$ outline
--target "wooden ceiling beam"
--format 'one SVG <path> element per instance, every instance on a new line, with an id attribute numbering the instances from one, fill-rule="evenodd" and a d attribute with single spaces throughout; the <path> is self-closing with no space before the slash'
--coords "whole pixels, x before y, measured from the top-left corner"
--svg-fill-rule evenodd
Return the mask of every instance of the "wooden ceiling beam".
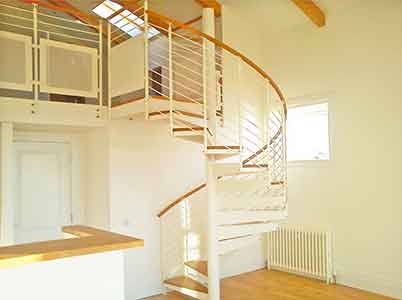
<path id="1" fill-rule="evenodd" d="M 215 16 L 218 17 L 220 17 L 222 13 L 222 9 L 221 5 L 218 1 L 214 0 L 195 0 L 195 2 L 204 8 L 213 8 L 215 12 Z"/>
<path id="2" fill-rule="evenodd" d="M 291 0 L 299 9 L 303 11 L 303 12 L 316 26 L 321 27 L 325 26 L 326 22 L 326 18 L 324 12 L 311 0 Z"/>

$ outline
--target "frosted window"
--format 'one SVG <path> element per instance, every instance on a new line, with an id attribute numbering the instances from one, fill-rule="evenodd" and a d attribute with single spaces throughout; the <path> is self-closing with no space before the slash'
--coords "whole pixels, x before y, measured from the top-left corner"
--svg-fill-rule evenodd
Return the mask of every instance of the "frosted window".
<path id="1" fill-rule="evenodd" d="M 0 87 L 5 88 L 23 90 L 31 90 L 32 88 L 31 82 L 32 78 L 32 51 L 30 37 L 23 36 L 11 33 L 0 32 Z"/>
<path id="2" fill-rule="evenodd" d="M 43 39 L 40 39 L 40 69 L 41 91 L 56 94 L 86 97 L 97 97 L 98 89 L 98 61 L 97 57 L 98 53 L 96 49 Z"/>
<path id="3" fill-rule="evenodd" d="M 47 84 L 49 87 L 62 88 L 62 89 L 89 92 L 93 89 L 92 84 L 92 58 L 91 54 L 72 50 L 55 47 L 48 47 L 48 72 L 47 70 L 48 80 Z"/>
<path id="4" fill-rule="evenodd" d="M 287 137 L 288 159 L 290 161 L 329 160 L 330 156 L 329 149 L 328 103 L 320 103 L 322 104 L 308 105 L 289 109 L 287 125 Z"/>

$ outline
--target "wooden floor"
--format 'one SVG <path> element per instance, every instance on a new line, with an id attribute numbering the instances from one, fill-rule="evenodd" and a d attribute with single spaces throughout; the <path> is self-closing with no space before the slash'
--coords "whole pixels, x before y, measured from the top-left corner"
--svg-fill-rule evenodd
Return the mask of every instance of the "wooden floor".
<path id="1" fill-rule="evenodd" d="M 240 275 L 222 280 L 221 285 L 222 292 L 221 299 L 226 300 L 392 300 L 390 298 L 356 289 L 338 285 L 327 285 L 323 282 L 294 275 L 275 271 L 260 270 L 255 272 Z M 172 299 L 162 296 L 157 296 L 148 299 L 157 300 L 165 300 Z M 185 297 L 183 300 L 187 300 Z"/>

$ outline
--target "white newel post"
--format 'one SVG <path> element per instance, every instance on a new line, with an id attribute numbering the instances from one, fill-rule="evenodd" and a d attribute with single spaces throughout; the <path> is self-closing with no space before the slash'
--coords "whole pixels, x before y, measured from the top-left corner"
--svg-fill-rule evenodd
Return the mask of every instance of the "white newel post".
<path id="1" fill-rule="evenodd" d="M 206 77 L 205 79 L 206 87 L 206 94 L 208 122 L 208 128 L 212 136 L 210 139 L 214 145 L 215 144 L 216 134 L 216 129 L 217 119 L 216 115 L 217 105 L 217 98 L 216 87 L 217 83 L 216 66 L 216 61 L 215 44 L 211 42 L 204 38 L 205 55 L 204 60 L 205 73 Z M 203 32 L 215 38 L 215 13 L 213 8 L 203 8 L 202 30 Z"/>
<path id="2" fill-rule="evenodd" d="M 148 0 L 145 0 L 144 3 L 144 77 L 145 83 L 144 81 L 145 95 L 145 117 L 148 121 L 149 117 L 149 102 L 150 98 L 149 87 L 149 42 L 148 38 L 149 32 L 149 18 L 148 13 L 149 5 Z"/>
<path id="3" fill-rule="evenodd" d="M 214 167 L 215 159 L 207 159 L 207 181 L 208 203 L 208 280 L 209 300 L 220 300 L 220 278 L 219 263 L 217 226 L 216 225 L 217 209 L 216 188 L 217 178 L 214 172 Z M 206 111 L 208 117 L 207 122 L 209 132 L 213 135 L 209 138 L 212 144 L 216 144 L 216 110 L 217 106 L 216 89 L 217 80 L 216 75 L 215 45 L 204 38 L 203 64 L 204 70 L 204 100 L 207 104 Z M 213 8 L 203 8 L 202 28 L 203 32 L 215 38 L 215 13 Z M 210 135 L 207 132 L 205 138 Z M 208 145 L 207 140 L 205 145 Z"/>
<path id="4" fill-rule="evenodd" d="M 208 202 L 208 280 L 209 300 L 220 300 L 220 281 L 219 258 L 219 245 L 217 231 L 217 219 L 216 221 L 217 213 L 216 215 L 217 209 L 216 188 L 217 178 L 215 175 L 213 162 L 207 162 L 207 173 L 208 178 L 207 182 Z"/>
<path id="5" fill-rule="evenodd" d="M 14 223 L 12 219 L 13 215 L 12 211 L 10 211 L 11 199 L 11 186 L 10 182 L 11 170 L 11 160 L 12 152 L 11 152 L 13 140 L 13 123 L 0 123 L 0 245 L 2 246 L 9 245 L 13 243 L 12 227 Z"/>

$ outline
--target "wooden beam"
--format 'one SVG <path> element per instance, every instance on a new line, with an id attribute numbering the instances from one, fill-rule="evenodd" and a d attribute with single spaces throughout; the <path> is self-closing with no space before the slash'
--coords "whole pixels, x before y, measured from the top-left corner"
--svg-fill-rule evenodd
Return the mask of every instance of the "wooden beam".
<path id="1" fill-rule="evenodd" d="M 324 12 L 311 0 L 292 0 L 292 1 L 298 8 L 302 10 L 307 17 L 315 24 L 319 27 L 321 27 L 325 26 L 326 22 L 326 18 Z"/>
<path id="2" fill-rule="evenodd" d="M 214 0 L 195 0 L 195 2 L 202 6 L 204 8 L 213 8 L 215 11 L 215 15 L 216 17 L 220 17 L 222 12 L 221 5 L 218 1 Z"/>

